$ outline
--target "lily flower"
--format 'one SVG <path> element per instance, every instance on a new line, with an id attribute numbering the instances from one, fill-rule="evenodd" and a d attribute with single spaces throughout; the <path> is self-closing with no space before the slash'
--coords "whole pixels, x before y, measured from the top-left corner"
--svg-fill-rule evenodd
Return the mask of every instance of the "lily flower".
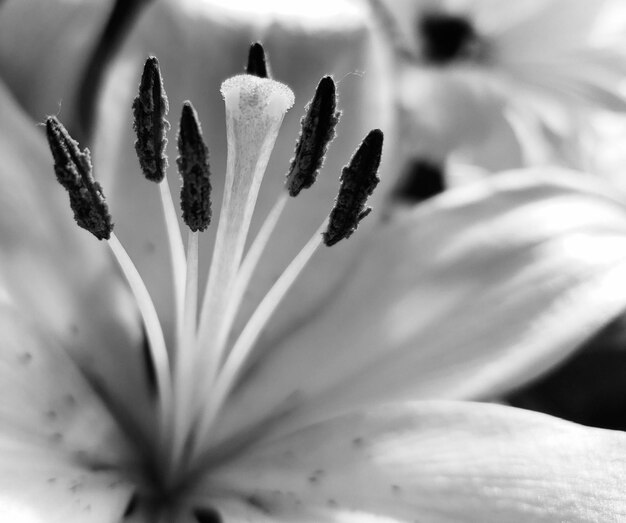
<path id="1" fill-rule="evenodd" d="M 412 133 L 409 146 L 439 162 L 455 151 L 464 160 L 495 170 L 538 163 L 557 162 L 582 168 L 585 158 L 582 140 L 587 131 L 590 116 L 602 112 L 625 113 L 626 103 L 621 85 L 625 77 L 623 39 L 615 36 L 619 29 L 610 27 L 606 20 L 623 14 L 623 6 L 612 5 L 609 12 L 606 1 L 582 0 L 574 3 L 563 0 L 524 0 L 511 6 L 496 0 L 371 0 L 374 14 L 393 49 L 397 64 L 397 98 L 400 109 L 404 135 Z"/>
<path id="2" fill-rule="evenodd" d="M 626 212 L 622 202 L 596 186 L 557 170 L 513 172 L 441 195 L 384 227 L 367 217 L 354 236 L 313 256 L 323 237 L 328 245 L 348 236 L 369 211 L 363 205 L 375 182 L 382 135 L 374 130 L 342 172 L 343 187 L 329 219 L 308 241 L 290 264 L 278 267 L 262 250 L 284 203 L 278 203 L 244 253 L 244 243 L 259 187 L 284 113 L 294 101 L 288 86 L 247 74 L 224 82 L 228 135 L 227 181 L 208 280 L 199 278 L 198 231 L 208 224 L 207 152 L 193 108 L 185 104 L 178 139 L 185 220 L 190 227 L 186 256 L 169 200 L 163 158 L 166 99 L 155 59 L 148 60 L 134 109 L 142 172 L 158 184 L 167 234 L 162 238 L 174 261 L 155 268 L 171 285 L 172 318 L 163 318 L 122 242 L 114 236 L 102 185 L 94 180 L 88 151 L 79 147 L 53 116 L 46 123 L 58 180 L 68 189 L 75 219 L 103 242 L 72 226 L 65 198 L 50 176 L 51 161 L 40 133 L 4 88 L 0 92 L 7 116 L 0 120 L 1 183 L 7 187 L 2 206 L 1 310 L 0 515 L 11 521 L 117 522 L 314 521 L 408 521 L 427 514 L 433 521 L 466 517 L 491 520 L 551 517 L 602 519 L 624 510 L 614 479 L 622 470 L 615 460 L 608 476 L 599 464 L 609 450 L 620 455 L 621 439 L 505 407 L 413 401 L 431 398 L 481 398 L 498 394 L 537 375 L 561 360 L 623 308 L 626 276 Z M 257 262 L 280 274 L 258 303 L 242 301 L 255 282 Z M 323 105 L 327 118 L 305 117 L 300 144 L 308 144 L 318 121 L 336 122 L 336 108 L 314 96 L 308 113 Z M 572 475 L 565 440 L 573 451 L 587 450 L 587 484 Z M 543 472 L 545 453 L 555 451 L 570 467 Z M 299 160 L 289 170 L 289 193 L 304 185 Z M 356 259 L 346 267 L 343 243 L 355 246 Z M 587 503 L 576 503 L 582 492 L 591 496 Z M 538 502 L 538 488 L 552 503 Z M 323 144 L 333 138 L 326 123 Z M 146 193 L 155 187 L 142 179 Z M 299 145 L 298 151 L 320 150 Z"/>

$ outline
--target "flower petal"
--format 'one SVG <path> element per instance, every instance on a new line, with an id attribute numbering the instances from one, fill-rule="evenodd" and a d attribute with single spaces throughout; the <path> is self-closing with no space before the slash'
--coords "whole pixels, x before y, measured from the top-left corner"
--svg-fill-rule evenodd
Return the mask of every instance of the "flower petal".
<path id="1" fill-rule="evenodd" d="M 137 399 L 137 411 L 146 413 L 148 385 L 141 349 L 142 334 L 138 317 L 128 291 L 116 268 L 105 243 L 99 242 L 75 225 L 65 192 L 55 180 L 51 154 L 39 129 L 17 106 L 5 87 L 0 82 L 0 105 L 3 109 L 0 125 L 0 184 L 3 189 L 0 193 L 0 283 L 20 308 L 37 320 L 38 326 L 51 332 L 93 378 L 98 380 L 112 396 L 130 394 Z"/>
<path id="2" fill-rule="evenodd" d="M 250 43 L 259 38 L 267 51 L 274 78 L 292 88 L 296 96 L 295 105 L 285 118 L 258 198 L 251 234 L 255 234 L 267 213 L 281 192 L 299 130 L 299 122 L 321 76 L 333 74 L 338 83 L 339 105 L 343 115 L 324 167 L 314 187 L 288 206 L 257 273 L 245 307 L 249 311 L 257 304 L 280 271 L 305 243 L 329 212 L 338 188 L 339 174 L 362 138 L 373 127 L 387 127 L 392 111 L 380 107 L 387 98 L 386 83 L 388 76 L 381 72 L 380 57 L 374 52 L 365 17 L 345 0 L 339 0 L 335 11 L 346 10 L 344 17 L 320 11 L 311 18 L 279 10 L 266 13 L 250 12 L 211 2 L 155 2 L 138 22 L 136 30 L 123 50 L 104 93 L 101 108 L 101 124 L 94 159 L 111 193 L 110 201 L 119 236 L 127 246 L 153 293 L 163 321 L 170 324 L 173 316 L 169 289 L 164 283 L 163 272 L 169 261 L 163 233 L 158 191 L 142 180 L 134 154 L 130 106 L 140 74 L 140 67 L 147 54 L 155 54 L 159 59 L 170 104 L 170 121 L 176 122 L 183 100 L 191 100 L 198 112 L 209 149 L 213 188 L 214 216 L 218 216 L 226 165 L 226 133 L 223 101 L 218 90 L 222 80 L 242 72 Z M 210 227 L 201 240 L 210 245 L 214 240 L 216 227 Z M 170 133 L 168 152 L 172 166 L 176 141 Z M 170 168 L 169 178 L 176 195 L 177 178 Z M 207 257 L 201 256 L 201 276 L 208 267 Z M 138 201 L 142 202 L 141 214 L 135 209 Z"/>
<path id="3" fill-rule="evenodd" d="M 577 174 L 551 169 L 510 172 L 444 194 L 415 210 L 412 214 L 370 236 L 352 273 L 327 304 L 299 330 L 260 353 L 226 408 L 223 430 L 228 433 L 250 419 L 263 418 L 284 407 L 325 417 L 336 411 L 395 398 L 473 398 L 487 396 L 510 389 L 540 374 L 566 357 L 598 328 L 612 319 L 626 305 L 626 295 L 619 291 L 626 283 L 626 207 Z"/>
<path id="4" fill-rule="evenodd" d="M 251 449 L 247 455 L 213 473 L 204 486 L 235 490 L 250 512 L 281 521 L 356 521 L 340 516 L 357 512 L 371 515 L 357 521 L 410 522 L 420 520 L 432 522 L 473 521 L 489 522 L 618 521 L 626 516 L 626 496 L 622 490 L 626 474 L 626 437 L 624 433 L 588 428 L 536 413 L 496 405 L 448 402 L 416 402 L 412 404 L 389 405 L 314 425 L 293 434 Z M 306 519 L 303 514 L 319 512 L 319 519 Z"/>
<path id="5" fill-rule="evenodd" d="M 109 0 L 74 0 L 70 2 L 55 0 L 4 0 L 2 4 L 2 15 L 0 19 L 0 74 L 26 111 L 36 120 L 43 120 L 46 115 L 61 109 L 61 115 L 65 120 L 74 111 L 73 101 L 86 60 L 91 54 L 85 50 L 91 50 L 106 21 L 113 2 Z"/>
<path id="6" fill-rule="evenodd" d="M 120 468 L 133 460 L 130 446 L 124 434 L 65 352 L 56 344 L 53 336 L 39 330 L 4 302 L 0 307 L 0 329 L 2 336 L 0 343 L 0 516 L 7 521 L 110 522 L 121 516 L 130 495 L 131 486 L 122 480 Z"/>

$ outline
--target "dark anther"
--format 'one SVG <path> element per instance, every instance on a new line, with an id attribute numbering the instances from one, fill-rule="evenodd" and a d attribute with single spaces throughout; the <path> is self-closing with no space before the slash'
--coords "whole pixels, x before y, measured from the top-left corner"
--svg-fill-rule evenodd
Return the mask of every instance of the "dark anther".
<path id="1" fill-rule="evenodd" d="M 367 199 L 373 192 L 380 180 L 377 174 L 381 159 L 383 140 L 383 134 L 381 130 L 375 129 L 368 134 L 352 157 L 348 165 L 343 168 L 340 180 L 340 189 L 333 208 L 330 214 L 328 228 L 324 235 L 324 241 L 327 246 L 331 246 L 343 239 L 350 237 L 357 227 L 360 221 L 371 212 L 371 208 L 365 206 Z"/>
<path id="2" fill-rule="evenodd" d="M 441 65 L 460 59 L 469 58 L 476 53 L 476 46 L 478 42 L 478 37 L 471 22 L 462 16 L 442 13 L 427 13 L 419 19 L 417 30 L 423 47 L 422 53 L 426 61 L 434 64 Z"/>
<path id="3" fill-rule="evenodd" d="M 160 182 L 164 179 L 167 165 L 167 158 L 165 152 L 167 141 L 166 134 L 170 127 L 169 123 L 165 117 L 169 109 L 158 62 L 155 57 L 149 57 L 145 64 L 139 88 L 139 93 L 133 102 L 134 128 L 137 137 L 135 147 L 141 168 L 146 178 L 151 181 Z"/>
<path id="4" fill-rule="evenodd" d="M 257 42 L 252 44 L 249 50 L 248 61 L 246 69 L 246 74 L 253 75 L 263 78 L 271 78 L 269 63 L 263 47 L 261 43 Z"/>
<path id="5" fill-rule="evenodd" d="M 392 199 L 408 203 L 419 203 L 443 192 L 446 188 L 445 175 L 442 166 L 438 163 L 420 158 L 416 158 L 409 162 L 403 172 L 392 194 Z"/>
<path id="6" fill-rule="evenodd" d="M 89 231 L 100 240 L 109 239 L 113 229 L 111 218 L 100 184 L 94 180 L 93 176 L 89 150 L 85 148 L 82 152 L 77 142 L 71 138 L 68 132 L 56 117 L 48 117 L 46 123 L 47 138 L 53 156 L 55 173 L 60 184 L 67 190 L 76 222 L 81 227 Z"/>
<path id="7" fill-rule="evenodd" d="M 330 76 L 325 76 L 319 83 L 314 96 L 306 108 L 306 113 L 301 122 L 301 132 L 296 144 L 295 155 L 291 162 L 290 168 L 286 178 L 286 186 L 290 196 L 294 197 L 298 195 L 301 190 L 312 186 L 322 166 L 328 146 L 335 136 L 335 128 L 338 122 L 341 112 L 336 110 L 336 89 L 334 81 Z"/>
<path id="8" fill-rule="evenodd" d="M 194 515 L 198 523 L 223 523 L 223 519 L 220 514 L 216 509 L 212 508 L 203 508 L 194 510 Z"/>
<path id="9" fill-rule="evenodd" d="M 177 160 L 178 169 L 183 181 L 181 192 L 181 206 L 183 220 L 192 231 L 204 231 L 210 223 L 211 217 L 211 204 L 210 200 L 211 190 L 209 165 L 208 161 L 209 151 L 203 140 L 200 126 L 196 112 L 190 102 L 185 102 L 183 106 L 178 137 L 178 146 L 179 156 Z"/>

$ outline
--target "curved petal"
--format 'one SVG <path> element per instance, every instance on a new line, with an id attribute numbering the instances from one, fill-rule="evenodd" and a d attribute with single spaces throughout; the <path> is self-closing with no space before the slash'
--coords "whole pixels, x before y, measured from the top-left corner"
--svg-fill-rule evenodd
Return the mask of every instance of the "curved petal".
<path id="1" fill-rule="evenodd" d="M 0 307 L 0 429 L 0 514 L 5 521 L 29 522 L 109 522 L 121 517 L 131 493 L 131 485 L 124 481 L 121 469 L 134 459 L 126 437 L 69 357 L 54 341 L 54 337 L 25 320 L 4 302 Z"/>
<path id="2" fill-rule="evenodd" d="M 251 449 L 247 455 L 213 473 L 204 486 L 208 490 L 217 486 L 237 493 L 250 512 L 281 521 L 314 521 L 302 515 L 319 511 L 319 521 L 356 521 L 340 515 L 359 512 L 371 515 L 358 521 L 402 522 L 425 521 L 440 523 L 456 521 L 575 522 L 619 521 L 626 517 L 626 496 L 622 490 L 626 474 L 626 434 L 584 427 L 544 415 L 497 405 L 445 402 L 416 402 L 412 404 L 391 405 L 334 419 Z"/>
<path id="3" fill-rule="evenodd" d="M 105 389 L 115 396 L 126 391 L 138 399 L 137 412 L 150 412 L 146 407 L 148 386 L 141 351 L 142 332 L 134 305 L 108 251 L 107 246 L 76 226 L 64 192 L 55 179 L 51 154 L 39 128 L 17 106 L 5 87 L 0 82 L 0 105 L 3 110 L 0 120 L 0 227 L 0 281 L 20 307 L 63 342 L 64 346 L 96 380 L 102 381 Z"/>
<path id="4" fill-rule="evenodd" d="M 178 178 L 173 169 L 176 152 L 175 135 L 183 100 L 191 100 L 198 112 L 210 153 L 213 193 L 213 215 L 218 217 L 226 163 L 226 137 L 223 100 L 218 90 L 222 80 L 242 72 L 250 43 L 256 40 L 262 41 L 268 54 L 274 78 L 292 88 L 296 96 L 295 106 L 286 116 L 260 192 L 251 233 L 255 234 L 265 216 L 280 194 L 299 130 L 299 122 L 320 78 L 332 73 L 338 83 L 339 107 L 344 111 L 322 173 L 314 187 L 288 206 L 260 268 L 254 279 L 256 286 L 248 295 L 247 311 L 256 305 L 275 277 L 304 244 L 329 212 L 338 187 L 339 174 L 357 145 L 372 127 L 387 127 L 390 114 L 386 83 L 388 78 L 372 41 L 365 16 L 346 0 L 325 3 L 333 9 L 323 10 L 317 5 L 296 10 L 287 8 L 264 12 L 265 4 L 250 3 L 249 10 L 238 10 L 227 3 L 162 0 L 147 9 L 123 51 L 105 90 L 101 108 L 101 125 L 94 157 L 106 187 L 110 188 L 112 212 L 118 226 L 117 230 L 155 295 L 161 317 L 166 321 L 172 318 L 171 290 L 164 284 L 163 272 L 169 261 L 163 230 L 158 191 L 141 177 L 134 151 L 130 105 L 136 89 L 142 64 L 149 53 L 159 58 L 171 109 L 169 117 L 173 128 L 169 136 L 170 180 L 173 195 L 178 193 Z M 207 246 L 212 244 L 216 229 L 213 225 L 201 240 Z M 209 248 L 201 258 L 201 265 L 206 271 Z M 138 200 L 142 202 L 140 213 L 137 209 Z"/>
<path id="5" fill-rule="evenodd" d="M 0 75 L 25 109 L 35 120 L 40 121 L 48 114 L 60 111 L 62 118 L 73 111 L 72 97 L 76 94 L 79 80 L 89 53 L 102 29 L 113 4 L 112 0 L 4 0 L 1 7 L 0 26 Z"/>
<path id="6" fill-rule="evenodd" d="M 260 351 L 226 409 L 223 430 L 227 433 L 249 420 L 264 417 L 276 409 L 293 408 L 295 412 L 324 417 L 338 411 L 393 398 L 472 398 L 488 396 L 522 384 L 562 360 L 597 329 L 612 319 L 626 305 L 626 296 L 619 291 L 626 283 L 626 206 L 573 173 L 549 169 L 511 172 L 448 192 L 417 209 L 409 216 L 371 235 L 348 279 L 330 302 L 290 337 Z"/>

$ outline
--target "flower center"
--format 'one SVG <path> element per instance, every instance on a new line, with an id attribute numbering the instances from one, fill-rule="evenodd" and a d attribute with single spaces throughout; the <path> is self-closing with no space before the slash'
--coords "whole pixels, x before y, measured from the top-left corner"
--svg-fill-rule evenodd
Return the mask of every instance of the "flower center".
<path id="1" fill-rule="evenodd" d="M 198 237 L 211 223 L 209 155 L 195 111 L 188 101 L 183 106 L 177 142 L 179 155 L 176 162 L 182 180 L 181 199 L 182 218 L 189 230 L 185 247 L 166 177 L 167 160 L 168 102 L 156 57 L 147 60 L 133 108 L 137 138 L 135 148 L 144 177 L 159 186 L 171 257 L 175 319 L 174 346 L 167 346 L 157 310 L 137 268 L 113 232 L 113 225 L 100 185 L 94 180 L 88 149 L 82 151 L 55 116 L 47 120 L 47 133 L 55 163 L 56 176 L 68 192 L 77 223 L 100 239 L 107 240 L 136 300 L 146 332 L 149 368 L 153 369 L 156 392 L 156 426 L 139 429 L 138 447 L 147 455 L 145 468 L 137 473 L 137 494 L 126 512 L 135 512 L 140 504 L 145 513 L 163 514 L 182 499 L 186 488 L 215 464 L 233 456 L 256 436 L 270 420 L 265 420 L 239 436 L 220 441 L 213 430 L 229 397 L 249 363 L 263 329 L 321 243 L 330 246 L 351 235 L 370 209 L 364 204 L 377 184 L 383 138 L 381 130 L 371 130 L 342 172 L 338 196 L 328 218 L 285 269 L 248 319 L 240 333 L 232 329 L 253 273 L 289 199 L 314 184 L 341 113 L 336 110 L 335 82 L 329 77 L 323 78 L 306 110 L 293 159 L 287 173 L 285 187 L 247 251 L 244 250 L 258 191 L 285 113 L 293 105 L 293 94 L 287 86 L 269 79 L 265 55 L 260 43 L 251 47 L 247 73 L 224 81 L 221 88 L 226 107 L 228 150 L 224 190 L 215 243 L 205 289 L 199 290 Z M 191 509 L 201 523 L 221 520 L 216 513 Z M 117 418 L 128 421 L 129 412 Z"/>
<path id="2" fill-rule="evenodd" d="M 482 51 L 482 42 L 471 21 L 464 16 L 449 14 L 441 12 L 431 12 L 425 14 L 418 19 L 416 29 L 418 38 L 422 45 L 422 55 L 427 62 L 434 65 L 445 65 L 455 61 L 478 59 Z"/>

